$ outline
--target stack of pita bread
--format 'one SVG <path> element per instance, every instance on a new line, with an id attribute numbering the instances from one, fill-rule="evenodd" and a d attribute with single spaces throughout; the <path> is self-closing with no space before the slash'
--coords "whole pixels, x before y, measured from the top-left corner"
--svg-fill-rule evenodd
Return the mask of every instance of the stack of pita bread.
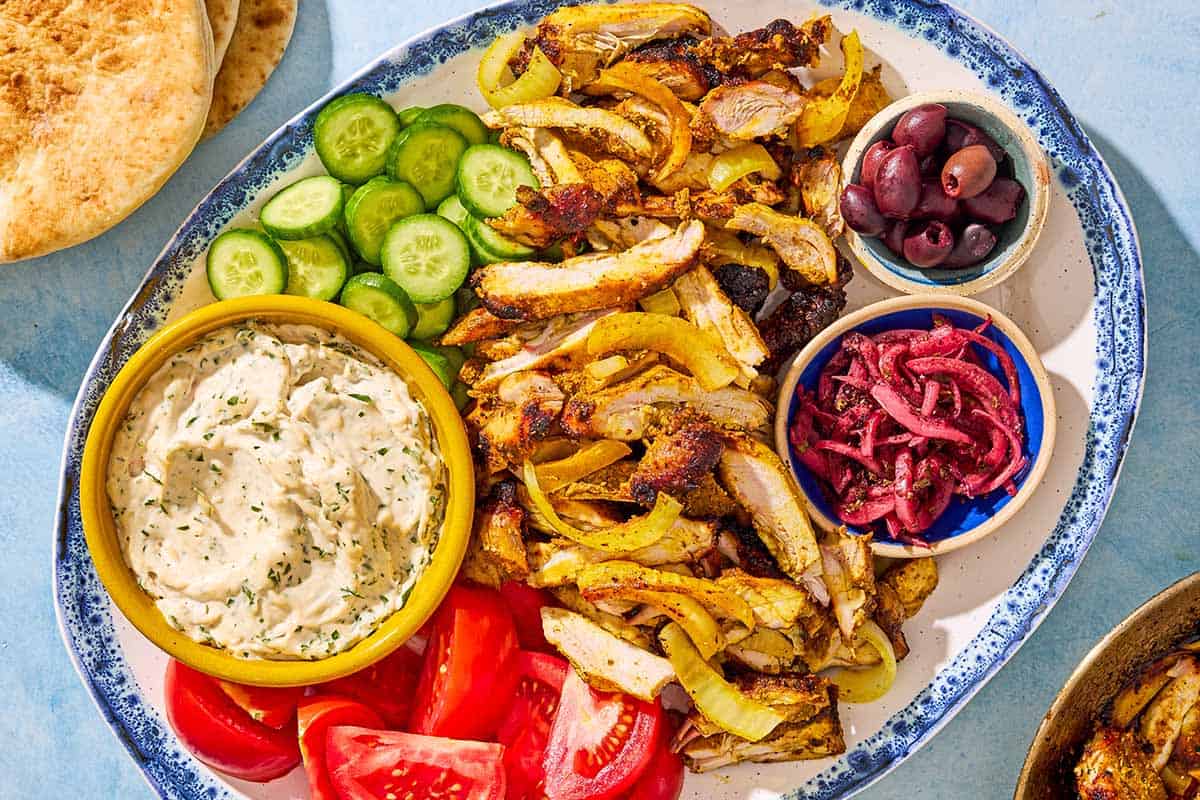
<path id="1" fill-rule="evenodd" d="M 114 226 L 157 192 L 203 137 L 214 135 L 256 96 L 280 60 L 291 37 L 297 13 L 296 0 L 9 0 L 0 4 L 0 264 L 32 258 L 87 241 Z"/>

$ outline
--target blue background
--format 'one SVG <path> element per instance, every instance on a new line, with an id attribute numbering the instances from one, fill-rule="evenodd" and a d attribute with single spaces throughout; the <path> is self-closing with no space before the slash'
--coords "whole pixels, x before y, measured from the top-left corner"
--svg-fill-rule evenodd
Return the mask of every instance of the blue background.
<path id="1" fill-rule="evenodd" d="M 1200 66 L 1200 7 L 1183 0 L 1150 2 L 964 0 L 961 5 L 1010 39 L 1056 85 L 1114 171 L 1130 202 L 1143 245 L 1149 308 L 1150 364 L 1144 405 L 1112 510 L 1090 554 L 1053 614 L 1002 672 L 925 749 L 863 795 L 870 798 L 1009 798 L 1032 733 L 1057 689 L 1091 644 L 1143 600 L 1171 582 L 1200 568 L 1196 520 L 1200 512 L 1196 489 L 1200 466 L 1200 319 L 1200 197 L 1196 89 Z M 51 532 L 62 437 L 77 384 L 102 335 L 180 220 L 220 177 L 278 125 L 398 40 L 474 7 L 479 0 L 441 0 L 437 4 L 378 0 L 303 0 L 295 36 L 283 62 L 262 95 L 221 135 L 202 145 L 159 195 L 112 232 L 86 245 L 37 261 L 0 267 L 0 541 L 6 585 L 0 603 L 0 797 L 148 798 L 151 794 L 116 739 L 106 730 L 69 663 L 55 625 L 50 583 Z"/>

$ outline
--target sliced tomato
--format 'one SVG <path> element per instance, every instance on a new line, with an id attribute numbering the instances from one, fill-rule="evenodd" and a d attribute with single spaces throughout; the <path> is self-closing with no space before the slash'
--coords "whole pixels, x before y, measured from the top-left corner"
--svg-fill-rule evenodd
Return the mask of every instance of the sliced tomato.
<path id="1" fill-rule="evenodd" d="M 282 728 L 294 718 L 298 704 L 304 695 L 305 687 L 281 688 L 259 687 L 218 680 L 219 687 L 241 708 L 253 719 L 275 729 Z"/>
<path id="2" fill-rule="evenodd" d="M 395 798 L 437 798 L 441 800 L 504 800 L 506 784 L 502 761 L 503 747 L 497 744 L 456 740 L 358 727 L 331 727 L 326 734 L 327 764 L 332 782 L 341 800 L 391 800 Z"/>
<path id="3" fill-rule="evenodd" d="M 569 670 L 564 683 L 559 706 L 544 757 L 546 795 L 552 800 L 607 800 L 618 797 L 633 785 L 644 772 L 654 754 L 665 725 L 661 707 L 621 693 L 601 693 L 589 687 L 574 670 Z"/>
<path id="4" fill-rule="evenodd" d="M 497 591 L 457 584 L 451 590 L 435 615 L 431 637 L 424 656 L 424 663 L 415 695 L 409 729 L 420 734 L 463 739 L 489 740 L 495 732 L 515 687 L 516 675 L 507 664 L 517 649 L 517 638 L 512 617 Z"/>
<path id="5" fill-rule="evenodd" d="M 350 675 L 327 682 L 318 687 L 320 691 L 349 697 L 372 708 L 384 720 L 384 724 L 378 727 L 402 728 L 406 726 L 412 712 L 413 705 L 412 701 L 422 667 L 422 657 L 406 644 L 374 664 Z"/>
<path id="6" fill-rule="evenodd" d="M 510 667 L 518 676 L 516 691 L 507 713 L 498 730 L 497 741 L 505 746 L 504 762 L 508 779 L 507 800 L 537 800 L 545 795 L 539 790 L 544 778 L 543 757 L 558 706 L 561 690 L 570 666 L 564 659 L 549 654 L 520 651 L 514 657 Z"/>
<path id="7" fill-rule="evenodd" d="M 501 586 L 499 590 L 513 617 L 519 643 L 522 649 L 551 653 L 556 652 L 545 639 L 540 612 L 543 607 L 558 605 L 554 597 L 545 590 L 532 587 L 518 581 L 508 581 Z"/>
<path id="8" fill-rule="evenodd" d="M 165 693 L 167 717 L 182 744 L 197 758 L 217 770 L 232 776 L 254 782 L 267 782 L 290 772 L 301 760 L 294 721 L 279 731 L 254 720 L 223 692 L 214 679 L 172 659 L 168 665 L 165 678 Z"/>
<path id="9" fill-rule="evenodd" d="M 644 772 L 631 789 L 624 796 L 624 800 L 678 800 L 682 793 L 684 783 L 685 771 L 682 759 L 670 749 L 670 737 L 664 727 L 664 732 L 656 749 Z"/>
<path id="10" fill-rule="evenodd" d="M 368 728 L 384 728 L 385 724 L 380 715 L 366 705 L 349 698 L 319 695 L 303 700 L 297 710 L 299 746 L 305 771 L 309 781 L 311 800 L 339 800 L 326 768 L 326 733 L 333 726 L 356 726 Z"/>

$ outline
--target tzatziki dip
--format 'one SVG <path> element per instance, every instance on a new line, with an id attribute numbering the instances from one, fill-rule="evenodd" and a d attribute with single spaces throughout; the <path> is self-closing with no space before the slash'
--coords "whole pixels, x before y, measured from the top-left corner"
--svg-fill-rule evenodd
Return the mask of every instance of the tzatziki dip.
<path id="1" fill-rule="evenodd" d="M 445 510 L 446 473 L 429 415 L 399 374 L 343 337 L 314 326 L 249 321 L 216 330 L 167 360 L 135 397 L 115 437 L 107 475 L 107 490 L 125 560 L 171 625 L 193 639 L 250 659 L 319 659 L 343 651 L 373 632 L 387 616 L 402 607 L 436 544 Z"/>

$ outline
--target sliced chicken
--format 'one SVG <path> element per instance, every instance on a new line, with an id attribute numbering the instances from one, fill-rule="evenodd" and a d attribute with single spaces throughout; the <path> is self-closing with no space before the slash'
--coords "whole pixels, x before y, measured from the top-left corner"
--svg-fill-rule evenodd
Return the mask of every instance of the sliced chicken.
<path id="1" fill-rule="evenodd" d="M 541 611 L 544 634 L 548 642 L 557 648 L 572 664 L 579 675 L 590 685 L 602 691 L 623 691 L 647 701 L 653 701 L 665 686 L 677 679 L 674 670 L 666 659 L 651 653 L 611 633 L 582 615 L 565 609 L 546 607 Z"/>
<path id="2" fill-rule="evenodd" d="M 685 406 L 706 415 L 719 425 L 754 430 L 766 428 L 773 410 L 769 402 L 754 393 L 732 386 L 709 392 L 704 391 L 695 379 L 662 365 L 656 365 L 631 379 L 601 391 L 577 394 L 568 401 L 562 421 L 565 430 L 571 435 L 581 438 L 612 438 L 624 441 L 634 441 L 644 437 L 649 426 L 658 421 L 662 409 L 676 411 Z"/>
<path id="3" fill-rule="evenodd" d="M 647 178 L 647 183 L 665 194 L 673 194 L 685 189 L 695 192 L 709 191 L 708 175 L 714 156 L 710 153 L 693 150 L 680 168 L 669 175 L 662 177 L 652 176 Z"/>
<path id="4" fill-rule="evenodd" d="M 513 331 L 520 325 L 519 321 L 501 319 L 481 307 L 472 310 L 460 317 L 448 331 L 442 335 L 440 342 L 444 345 L 460 345 L 503 336 Z"/>
<path id="5" fill-rule="evenodd" d="M 726 349 L 740 365 L 745 376 L 752 380 L 757 374 L 756 367 L 768 358 L 769 352 L 751 317 L 728 298 L 707 268 L 701 265 L 679 277 L 672 287 L 681 307 L 684 317 L 701 328 L 710 331 L 720 338 Z"/>
<path id="6" fill-rule="evenodd" d="M 483 266 L 472 275 L 471 284 L 487 309 L 499 318 L 535 320 L 562 314 L 614 307 L 633 303 L 664 288 L 693 265 L 704 238 L 704 224 L 694 221 L 681 226 L 670 236 L 647 241 L 621 253 L 591 254 L 568 259 L 559 264 L 531 262 L 500 263 Z"/>
<path id="7" fill-rule="evenodd" d="M 853 641 L 858 628 L 872 615 L 876 590 L 873 561 L 870 546 L 870 535 L 850 535 L 842 528 L 827 536 L 820 545 L 824 572 L 823 580 L 829 592 L 832 608 L 840 630 L 847 641 Z"/>
<path id="8" fill-rule="evenodd" d="M 487 224 L 508 237 L 535 248 L 545 248 L 562 239 L 585 231 L 600 215 L 604 208 L 605 198 L 593 188 L 581 183 L 552 185 L 540 190 L 524 186 L 518 187 L 516 196 L 517 202 L 500 217 L 488 220 Z"/>
<path id="9" fill-rule="evenodd" d="M 548 128 L 570 131 L 585 138 L 605 152 L 630 161 L 648 161 L 653 155 L 652 143 L 637 125 L 612 111 L 593 106 L 583 107 L 563 98 L 552 97 L 539 100 L 514 104 L 488 112 L 481 117 L 487 126 L 494 129 L 513 127 Z"/>
<path id="10" fill-rule="evenodd" d="M 583 177 L 573 161 L 565 145 L 559 137 L 545 128 L 523 127 L 511 127 L 505 129 L 500 136 L 501 145 L 524 152 L 530 160 L 531 165 L 542 186 L 549 186 L 560 183 L 583 183 Z"/>
<path id="11" fill-rule="evenodd" d="M 816 604 L 808 593 L 791 581 L 777 578 L 756 577 L 740 569 L 728 569 L 715 580 L 724 588 L 737 594 L 749 603 L 754 612 L 755 620 L 758 625 L 775 630 L 783 630 L 795 626 L 800 619 L 823 613 L 823 609 Z"/>
<path id="12" fill-rule="evenodd" d="M 759 329 L 771 356 L 761 367 L 763 372 L 774 374 L 780 366 L 838 318 L 846 306 L 847 298 L 844 289 L 838 285 L 808 290 L 798 290 L 789 295 L 759 323 Z"/>
<path id="13" fill-rule="evenodd" d="M 614 219 L 599 219 L 587 230 L 587 238 L 592 247 L 598 250 L 611 250 L 622 251 L 648 240 L 662 238 L 670 234 L 673 228 L 657 220 L 634 217 Z"/>
<path id="14" fill-rule="evenodd" d="M 474 392 L 487 391 L 508 376 L 526 370 L 545 369 L 570 365 L 576 357 L 581 357 L 585 350 L 587 337 L 596 321 L 619 310 L 613 309 L 552 317 L 541 323 L 522 325 L 509 336 L 511 341 L 505 351 L 516 351 L 477 369 L 465 369 L 462 374 L 464 381 L 472 385 Z"/>
<path id="15" fill-rule="evenodd" d="M 489 472 L 494 473 L 521 464 L 550 433 L 560 414 L 565 397 L 548 374 L 534 371 L 526 371 L 509 375 L 501 382 L 496 396 L 481 399 L 464 420 L 479 463 L 485 465 Z"/>
<path id="16" fill-rule="evenodd" d="M 1139 729 L 1142 737 L 1152 748 L 1151 762 L 1155 770 L 1160 770 L 1167 764 L 1181 731 L 1184 719 L 1190 710 L 1200 702 L 1200 666 L 1195 658 L 1183 658 L 1172 667 L 1169 673 L 1172 679 L 1152 700 L 1143 713 Z"/>
<path id="17" fill-rule="evenodd" d="M 1200 771 L 1200 703 L 1191 709 L 1184 718 L 1169 764 L 1175 767 L 1175 772 L 1180 773 Z"/>
<path id="18" fill-rule="evenodd" d="M 691 101 L 699 100 L 712 86 L 721 82 L 721 76 L 714 69 L 708 68 L 691 52 L 697 41 L 689 37 L 652 43 L 635 50 L 626 57 L 625 61 L 640 64 L 651 75 L 668 87 L 682 100 Z"/>
<path id="19" fill-rule="evenodd" d="M 497 588 L 507 580 L 524 580 L 530 573 L 523 536 L 525 512 L 515 501 L 516 487 L 513 480 L 503 480 L 494 485 L 489 496 L 477 510 L 471 541 L 463 566 L 463 574 L 472 581 Z"/>
<path id="20" fill-rule="evenodd" d="M 618 216 L 641 216 L 662 219 L 699 219 L 712 224 L 723 226 L 734 216 L 739 208 L 749 203 L 760 203 L 768 206 L 782 202 L 787 197 L 775 182 L 750 183 L 747 179 L 741 179 L 726 190 L 719 192 L 708 190 L 693 192 L 687 189 L 682 189 L 669 196 L 657 195 L 647 195 L 632 202 L 621 202 L 614 205 L 613 213 Z"/>
<path id="21" fill-rule="evenodd" d="M 660 491 L 673 495 L 682 494 L 697 488 L 702 477 L 711 473 L 719 460 L 724 446 L 722 433 L 706 421 L 696 421 L 683 424 L 673 431 L 656 437 L 649 446 L 629 480 L 629 492 L 634 500 L 644 505 L 652 505 Z"/>
<path id="22" fill-rule="evenodd" d="M 652 646 L 650 635 L 643 629 L 631 624 L 622 616 L 602 610 L 595 604 L 584 598 L 575 584 L 565 584 L 547 589 L 563 608 L 581 615 L 611 634 L 644 650 L 651 650 Z"/>
<path id="23" fill-rule="evenodd" d="M 744 83 L 719 86 L 707 94 L 698 107 L 702 116 L 695 124 L 702 127 L 700 138 L 704 138 L 704 126 L 710 126 L 718 135 L 736 140 L 743 141 L 784 133 L 789 125 L 799 118 L 806 103 L 805 97 L 796 91 L 764 81 L 750 81 Z"/>
<path id="24" fill-rule="evenodd" d="M 845 225 L 840 211 L 841 168 L 835 153 L 825 150 L 819 150 L 803 160 L 793 164 L 791 171 L 791 181 L 799 189 L 805 214 L 819 224 L 830 239 L 835 239 L 843 233 Z"/>
<path id="25" fill-rule="evenodd" d="M 876 582 L 876 587 L 874 619 L 889 637 L 898 660 L 905 658 L 909 650 L 902 628 L 903 623 L 915 615 L 921 608 L 925 600 L 938 585 L 938 573 L 936 563 L 932 558 L 900 560 L 885 572 Z"/>
<path id="26" fill-rule="evenodd" d="M 560 8 L 543 19 L 530 41 L 529 51 L 536 45 L 556 64 L 563 76 L 562 92 L 575 92 L 595 79 L 600 69 L 616 62 L 633 49 L 649 42 L 686 36 L 708 36 L 713 24 L 706 13 L 692 5 L 668 3 L 646 3 L 641 4 L 591 5 Z"/>
<path id="27" fill-rule="evenodd" d="M 759 237 L 774 249 L 788 268 L 797 272 L 807 284 L 816 287 L 836 284 L 839 279 L 837 252 L 828 236 L 814 221 L 800 217 L 781 213 L 761 203 L 750 203 L 737 207 L 725 227 L 733 230 L 746 232 Z"/>
<path id="28" fill-rule="evenodd" d="M 1168 795 L 1162 781 L 1133 732 L 1101 727 L 1089 740 L 1075 769 L 1076 788 L 1082 800 L 1167 800 Z"/>
<path id="29" fill-rule="evenodd" d="M 822 556 L 798 486 L 776 453 L 767 444 L 748 436 L 731 435 L 727 439 L 726 447 L 718 467 L 718 476 L 723 485 L 750 513 L 756 531 L 784 573 L 802 585 L 822 606 L 829 603 L 829 595 L 821 579 L 823 571 Z"/>
<path id="30" fill-rule="evenodd" d="M 798 27 L 785 19 L 777 19 L 762 28 L 745 32 L 733 37 L 716 36 L 700 40 L 691 50 L 691 55 L 707 66 L 724 75 L 734 74 L 749 77 L 758 77 L 770 71 L 812 66 L 819 60 L 819 48 L 828 38 L 833 29 L 830 16 L 811 19 Z"/>

